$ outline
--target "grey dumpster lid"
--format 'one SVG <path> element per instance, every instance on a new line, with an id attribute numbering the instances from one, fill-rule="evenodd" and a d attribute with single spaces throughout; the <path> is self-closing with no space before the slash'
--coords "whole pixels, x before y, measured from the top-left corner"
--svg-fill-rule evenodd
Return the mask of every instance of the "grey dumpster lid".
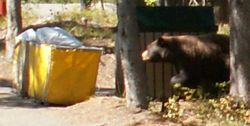
<path id="1" fill-rule="evenodd" d="M 139 28 L 141 32 L 146 32 L 144 31 L 153 32 L 213 32 L 217 31 L 217 26 L 215 25 L 213 13 L 213 8 L 211 7 L 182 7 L 178 6 L 180 7 L 137 7 L 136 12 Z"/>

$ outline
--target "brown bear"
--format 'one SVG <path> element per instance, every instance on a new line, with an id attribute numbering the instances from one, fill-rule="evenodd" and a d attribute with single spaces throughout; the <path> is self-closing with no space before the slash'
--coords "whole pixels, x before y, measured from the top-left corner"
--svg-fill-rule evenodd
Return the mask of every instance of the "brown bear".
<path id="1" fill-rule="evenodd" d="M 227 81 L 229 80 L 229 37 L 225 35 L 213 34 L 209 34 L 207 35 L 198 35 L 200 36 L 190 35 L 168 36 L 164 35 L 154 41 L 148 45 L 146 50 L 142 54 L 142 58 L 144 61 L 159 62 L 167 62 L 172 63 L 175 67 L 177 71 L 177 75 L 173 76 L 171 79 L 171 84 L 180 83 L 184 85 L 184 86 L 188 86 L 192 88 L 197 86 L 200 84 L 208 83 L 213 83 Z"/>

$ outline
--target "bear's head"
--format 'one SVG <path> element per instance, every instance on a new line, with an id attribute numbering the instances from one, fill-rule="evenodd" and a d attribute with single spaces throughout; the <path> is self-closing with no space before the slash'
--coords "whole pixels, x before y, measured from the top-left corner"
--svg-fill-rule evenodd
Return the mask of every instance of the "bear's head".
<path id="1" fill-rule="evenodd" d="M 167 62 L 172 62 L 173 60 L 173 53 L 170 47 L 173 41 L 173 38 L 171 37 L 163 37 L 163 36 L 155 40 L 147 46 L 146 50 L 142 52 L 142 59 L 143 61 L 160 62 L 164 61 Z"/>

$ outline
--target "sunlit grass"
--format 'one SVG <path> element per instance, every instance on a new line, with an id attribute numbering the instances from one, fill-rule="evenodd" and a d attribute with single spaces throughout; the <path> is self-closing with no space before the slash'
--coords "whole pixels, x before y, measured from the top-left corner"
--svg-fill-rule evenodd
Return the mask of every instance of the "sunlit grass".
<path id="1" fill-rule="evenodd" d="M 219 24 L 218 28 L 218 32 L 216 33 L 221 34 L 230 35 L 230 29 L 229 24 Z"/>
<path id="2" fill-rule="evenodd" d="M 61 13 L 56 14 L 55 16 L 55 20 L 58 22 L 62 22 L 66 21 L 67 23 L 62 24 L 61 27 L 73 35 L 77 36 L 78 38 L 82 40 L 91 38 L 95 37 L 100 38 L 110 38 L 113 40 L 114 33 L 112 31 L 109 27 L 115 27 L 117 23 L 117 18 L 116 13 L 111 14 L 107 14 L 101 10 L 97 9 L 93 9 L 95 10 L 84 10 L 80 12 L 78 11 L 69 11 Z"/>
<path id="3" fill-rule="evenodd" d="M 22 20 L 23 26 L 25 26 L 31 24 L 32 24 L 38 20 L 38 15 L 34 6 L 33 7 L 25 6 L 27 7 L 23 7 L 22 10 Z"/>
<path id="4" fill-rule="evenodd" d="M 80 12 L 78 11 L 72 11 L 62 12 L 55 15 L 55 20 L 60 20 L 58 21 L 65 20 L 73 20 L 77 22 L 83 22 L 83 18 L 84 18 L 90 22 L 103 25 L 108 24 L 110 26 L 116 26 L 117 22 L 117 18 L 116 13 L 109 14 L 105 13 L 105 11 L 98 9 L 93 9 L 89 10 L 84 10 Z M 74 10 L 76 10 L 75 8 Z"/>

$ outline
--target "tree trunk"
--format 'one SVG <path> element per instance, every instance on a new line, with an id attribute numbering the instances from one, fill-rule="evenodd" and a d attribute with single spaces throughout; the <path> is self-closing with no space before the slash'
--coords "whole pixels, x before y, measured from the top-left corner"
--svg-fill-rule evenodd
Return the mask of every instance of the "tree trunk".
<path id="1" fill-rule="evenodd" d="M 231 73 L 230 77 L 231 83 L 230 90 L 230 94 L 236 96 L 245 100 L 247 99 L 247 94 L 249 93 L 250 87 L 249 89 L 250 83 L 250 64 L 249 66 L 250 60 L 250 30 L 249 32 L 250 26 L 250 1 L 248 0 L 230 0 L 230 11 L 229 15 L 230 29 L 230 60 Z"/>
<path id="2" fill-rule="evenodd" d="M 123 96 L 124 92 L 124 74 L 122 69 L 121 56 L 120 52 L 119 50 L 121 49 L 120 45 L 120 41 L 118 35 L 116 35 L 115 40 L 115 48 L 116 64 L 115 75 L 116 79 L 115 77 L 116 81 L 115 79 L 116 91 L 116 95 L 119 96 Z"/>
<path id="3" fill-rule="evenodd" d="M 127 106 L 133 110 L 133 111 L 137 111 L 141 109 L 147 109 L 148 105 L 147 92 L 147 81 L 144 64 L 141 58 L 141 48 L 139 40 L 139 32 L 136 15 L 136 5 L 139 5 L 141 1 L 139 0 L 119 0 L 118 3 L 118 21 L 119 19 L 117 36 L 119 40 L 120 41 L 118 41 L 121 47 L 120 52 L 122 61 L 122 65 L 124 76 L 125 85 L 126 93 Z"/>
<path id="4" fill-rule="evenodd" d="M 87 8 L 87 4 L 86 0 L 80 0 L 80 11 L 88 9 Z"/>
<path id="5" fill-rule="evenodd" d="M 104 5 L 104 1 L 102 0 L 100 0 L 101 4 L 102 10 L 105 10 Z"/>
<path id="6" fill-rule="evenodd" d="M 7 28 L 6 45 L 6 57 L 8 60 L 12 60 L 13 56 L 15 42 L 15 38 L 20 32 L 22 27 L 21 10 L 21 0 L 7 0 Z"/>

